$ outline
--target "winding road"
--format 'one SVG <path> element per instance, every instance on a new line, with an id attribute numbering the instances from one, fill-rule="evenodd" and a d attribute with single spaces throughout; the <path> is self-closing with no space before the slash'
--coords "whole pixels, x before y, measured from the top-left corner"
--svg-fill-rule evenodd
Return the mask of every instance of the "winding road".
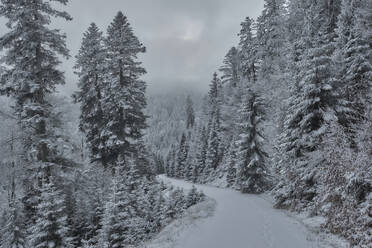
<path id="1" fill-rule="evenodd" d="M 198 221 L 196 225 L 181 233 L 175 245 L 175 248 L 316 248 L 335 247 L 324 243 L 313 233 L 297 220 L 287 215 L 285 211 L 273 209 L 271 202 L 261 196 L 253 195 L 244 195 L 229 189 L 223 189 L 202 185 L 195 185 L 198 189 L 203 191 L 208 196 L 216 200 L 217 203 L 214 216 Z M 161 179 L 169 182 L 175 186 L 187 189 L 191 188 L 193 184 L 179 180 L 171 179 L 161 176 Z"/>

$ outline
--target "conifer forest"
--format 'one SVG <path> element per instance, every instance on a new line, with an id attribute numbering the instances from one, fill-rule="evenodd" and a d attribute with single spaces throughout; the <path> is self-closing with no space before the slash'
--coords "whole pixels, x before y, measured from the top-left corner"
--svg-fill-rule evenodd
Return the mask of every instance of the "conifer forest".
<path id="1" fill-rule="evenodd" d="M 372 0 L 235 0 L 231 1 L 211 0 L 108 1 L 90 0 L 0 0 L 0 248 L 314 248 L 372 248 Z"/>

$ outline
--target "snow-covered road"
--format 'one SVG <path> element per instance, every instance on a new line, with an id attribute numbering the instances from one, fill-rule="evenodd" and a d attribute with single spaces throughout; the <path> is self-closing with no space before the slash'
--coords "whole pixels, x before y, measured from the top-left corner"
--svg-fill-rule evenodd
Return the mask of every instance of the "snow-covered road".
<path id="1" fill-rule="evenodd" d="M 330 247 L 319 240 L 314 233 L 310 232 L 307 228 L 295 219 L 289 216 L 283 211 L 273 209 L 271 202 L 259 196 L 253 195 L 244 195 L 232 190 L 224 189 L 201 185 L 196 185 L 198 189 L 202 191 L 208 196 L 216 200 L 217 205 L 213 216 L 199 221 L 193 226 L 182 231 L 173 246 L 176 248 L 313 248 Z M 161 176 L 162 180 L 171 182 L 175 186 L 187 189 L 191 188 L 192 184 L 179 180 L 171 179 Z"/>

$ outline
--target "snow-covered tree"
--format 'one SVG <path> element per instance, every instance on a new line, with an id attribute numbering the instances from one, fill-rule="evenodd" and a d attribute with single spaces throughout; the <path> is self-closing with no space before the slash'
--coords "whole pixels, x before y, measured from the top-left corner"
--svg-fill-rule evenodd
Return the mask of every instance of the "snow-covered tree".
<path id="1" fill-rule="evenodd" d="M 195 173 L 192 174 L 195 175 L 193 174 L 198 174 L 199 181 L 203 176 L 207 176 L 206 174 L 207 170 L 206 165 L 206 159 L 208 146 L 208 142 L 207 131 L 205 127 L 202 127 L 199 133 L 198 138 L 198 142 L 197 146 L 198 148 L 195 156 L 196 156 L 194 168 L 195 168 Z"/>
<path id="2" fill-rule="evenodd" d="M 49 162 L 53 160 L 53 152 L 49 150 L 53 145 L 51 130 L 49 126 L 51 112 L 47 97 L 50 93 L 55 91 L 56 86 L 60 85 L 65 83 L 63 74 L 58 67 L 60 63 L 59 56 L 69 58 L 69 52 L 66 47 L 65 40 L 66 36 L 61 34 L 59 30 L 50 28 L 51 21 L 52 17 L 62 18 L 71 21 L 71 17 L 66 12 L 57 10 L 54 7 L 49 1 L 42 0 L 28 1 L 13 1 L 3 0 L 1 2 L 0 15 L 8 19 L 7 26 L 10 30 L 0 40 L 0 49 L 6 51 L 2 61 L 7 65 L 7 69 L 1 74 L 0 87 L 0 93 L 8 95 L 15 99 L 16 105 L 15 110 L 16 114 L 19 118 L 24 131 L 27 131 L 24 142 L 25 149 L 33 161 Z M 65 0 L 55 0 L 64 5 L 69 1 Z"/>
<path id="3" fill-rule="evenodd" d="M 368 19 L 363 14 L 364 11 L 371 11 L 371 4 L 367 4 L 368 1 L 358 1 L 344 0 L 342 3 L 342 10 L 338 19 L 336 32 L 337 36 L 336 43 L 336 49 L 334 59 L 337 66 L 337 79 L 339 83 L 340 93 L 346 103 L 347 111 L 340 111 L 339 116 L 343 124 L 350 128 L 353 123 L 359 122 L 365 118 L 365 114 L 366 106 L 372 103 L 371 95 L 372 67 L 370 58 L 371 56 L 370 48 L 372 44 L 368 36 L 364 35 L 368 32 L 368 27 L 363 27 L 363 23 L 368 23 Z"/>
<path id="4" fill-rule="evenodd" d="M 334 35 L 333 15 L 337 15 L 337 8 L 326 4 L 324 2 L 316 3 L 315 2 L 310 4 L 309 10 L 306 12 L 304 33 L 300 38 L 305 45 L 305 53 L 299 67 L 300 74 L 298 84 L 294 85 L 283 136 L 283 142 L 281 151 L 284 159 L 281 161 L 288 166 L 288 173 L 292 175 L 296 175 L 294 181 L 288 174 L 289 183 L 295 192 L 291 197 L 297 198 L 299 202 L 303 201 L 308 202 L 316 195 L 317 167 L 322 166 L 322 150 L 321 145 L 327 130 L 327 120 L 332 118 L 333 113 L 332 109 L 340 106 L 340 102 L 337 96 L 333 74 L 334 68 L 331 57 L 334 51 L 333 39 Z M 334 4 L 338 4 L 335 0 Z"/>
<path id="5" fill-rule="evenodd" d="M 106 55 L 103 43 L 103 35 L 95 23 L 92 23 L 84 34 L 82 44 L 77 57 L 75 68 L 80 79 L 78 85 L 80 90 L 74 94 L 75 101 L 80 103 L 81 112 L 80 119 L 80 130 L 86 134 L 86 141 L 89 147 L 91 157 L 95 160 L 99 160 L 105 165 L 107 156 L 104 144 L 104 140 L 102 140 L 103 122 L 104 112 L 103 114 L 102 103 L 104 94 L 105 80 L 105 61 Z"/>
<path id="6" fill-rule="evenodd" d="M 220 135 L 220 116 L 219 109 L 216 109 L 216 112 L 213 113 L 210 120 L 209 126 L 208 147 L 206 157 L 206 164 L 207 170 L 215 169 L 218 167 L 220 160 L 221 139 Z"/>
<path id="7" fill-rule="evenodd" d="M 176 177 L 181 178 L 185 177 L 187 170 L 187 162 L 189 150 L 189 147 L 187 139 L 185 134 L 182 134 L 179 147 L 177 154 L 177 164 L 175 173 Z"/>
<path id="8" fill-rule="evenodd" d="M 145 120 L 146 118 L 143 111 L 146 105 L 145 94 L 146 84 L 139 78 L 146 72 L 138 60 L 138 55 L 145 52 L 145 48 L 135 35 L 132 28 L 129 23 L 127 18 L 122 12 L 118 12 L 113 21 L 109 26 L 107 30 L 107 36 L 105 40 L 105 44 L 107 52 L 106 64 L 108 85 L 105 88 L 105 94 L 102 107 L 105 114 L 105 124 L 102 135 L 105 142 L 104 146 L 109 154 L 107 160 L 111 162 L 115 161 L 119 155 L 123 155 L 125 160 L 127 156 L 138 155 L 138 149 L 139 141 L 143 135 L 143 130 L 146 126 Z"/>
<path id="9" fill-rule="evenodd" d="M 193 186 L 189 192 L 188 193 L 186 197 L 186 208 L 188 208 L 196 204 L 200 201 L 199 197 L 200 197 L 198 192 L 195 186 L 193 184 Z"/>
<path id="10" fill-rule="evenodd" d="M 227 165 L 226 180 L 229 187 L 233 187 L 236 184 L 237 180 L 237 154 L 236 148 L 237 150 L 236 144 L 237 143 L 233 140 L 229 148 L 229 150 L 226 161 L 227 163 Z"/>
<path id="11" fill-rule="evenodd" d="M 240 72 L 242 76 L 246 78 L 250 81 L 255 82 L 257 79 L 257 66 L 258 61 L 257 52 L 257 41 L 253 33 L 254 31 L 254 20 L 249 17 L 247 17 L 244 22 L 241 23 L 241 29 L 239 35 L 240 39 L 239 43 L 240 49 L 239 54 L 240 58 Z"/>
<path id="12" fill-rule="evenodd" d="M 193 102 L 190 95 L 188 95 L 186 99 L 186 117 L 187 115 L 186 122 L 186 128 L 189 129 L 194 127 L 195 123 L 195 114 L 193 106 Z"/>
<path id="13" fill-rule="evenodd" d="M 265 160 L 266 154 L 263 150 L 262 144 L 263 136 L 261 132 L 262 128 L 261 126 L 264 116 L 263 100 L 254 92 L 250 91 L 246 96 L 242 103 L 239 113 L 241 119 L 239 123 L 240 129 L 240 135 L 236 145 L 237 145 L 237 162 L 238 167 L 237 176 L 237 182 L 241 192 L 246 193 L 263 193 L 268 187 L 268 178 Z"/>
<path id="14" fill-rule="evenodd" d="M 70 229 L 67 222 L 67 217 L 65 211 L 65 204 L 63 200 L 64 198 L 61 191 L 57 189 L 53 177 L 44 177 L 40 190 L 41 193 L 37 207 L 37 212 L 35 225 L 29 227 L 29 243 L 32 247 L 39 248 L 48 248 L 52 247 L 59 248 L 68 248 L 73 247 L 72 241 L 73 241 L 72 237 L 69 237 Z"/>
<path id="15" fill-rule="evenodd" d="M 213 78 L 210 85 L 209 96 L 210 111 L 209 113 L 208 128 L 207 132 L 208 140 L 208 147 L 206 157 L 206 167 L 207 171 L 213 170 L 217 168 L 220 161 L 221 138 L 220 135 L 221 128 L 220 109 L 220 81 L 216 73 L 214 73 Z"/>
<path id="16" fill-rule="evenodd" d="M 126 247 L 137 242 L 138 236 L 136 232 L 138 228 L 138 215 L 139 211 L 138 207 L 139 193 L 139 188 L 140 184 L 138 171 L 133 161 L 131 159 L 126 165 L 124 161 L 119 160 L 119 164 L 115 170 L 115 175 L 112 183 L 110 196 L 106 204 L 102 221 L 101 237 L 100 242 L 100 246 L 109 248 L 118 247 Z"/>
<path id="17" fill-rule="evenodd" d="M 221 78 L 222 82 L 222 84 L 230 84 L 232 88 L 233 87 L 236 87 L 239 80 L 239 69 L 240 64 L 239 57 L 239 53 L 236 47 L 232 47 L 228 52 L 225 57 L 223 61 L 223 66 L 221 66 L 219 70 L 222 74 Z"/>
<path id="18" fill-rule="evenodd" d="M 9 204 L 8 213 L 4 219 L 4 223 L 0 222 L 1 226 L 0 231 L 1 235 L 0 236 L 0 248 L 26 248 L 27 246 L 26 234 L 25 225 L 22 206 L 21 202 L 19 202 L 15 195 L 16 194 L 12 194 L 11 199 L 9 199 Z"/>
<path id="19" fill-rule="evenodd" d="M 257 20 L 257 41 L 259 45 L 258 56 L 260 60 L 260 72 L 261 76 L 266 77 L 271 75 L 277 71 L 280 70 L 283 65 L 282 54 L 281 52 L 285 41 L 285 22 L 284 24 L 285 16 L 285 0 L 265 0 L 264 10 L 262 12 L 261 16 Z"/>

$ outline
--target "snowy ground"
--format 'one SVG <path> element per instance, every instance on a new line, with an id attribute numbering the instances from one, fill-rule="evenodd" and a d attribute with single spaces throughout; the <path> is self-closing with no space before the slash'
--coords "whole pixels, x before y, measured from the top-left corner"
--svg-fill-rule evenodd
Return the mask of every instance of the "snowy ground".
<path id="1" fill-rule="evenodd" d="M 160 233 L 151 243 L 143 246 L 147 248 L 331 248 L 347 248 L 348 246 L 341 240 L 333 236 L 317 233 L 316 224 L 316 220 L 307 220 L 307 224 L 302 218 L 295 218 L 289 215 L 288 212 L 273 209 L 270 200 L 266 197 L 251 195 L 244 195 L 232 190 L 218 188 L 202 185 L 197 185 L 197 188 L 201 190 L 209 197 L 216 201 L 210 200 L 195 206 L 186 213 L 184 217 L 174 222 Z M 160 178 L 171 183 L 175 186 L 190 189 L 193 185 L 183 181 L 166 178 L 162 176 Z"/>

